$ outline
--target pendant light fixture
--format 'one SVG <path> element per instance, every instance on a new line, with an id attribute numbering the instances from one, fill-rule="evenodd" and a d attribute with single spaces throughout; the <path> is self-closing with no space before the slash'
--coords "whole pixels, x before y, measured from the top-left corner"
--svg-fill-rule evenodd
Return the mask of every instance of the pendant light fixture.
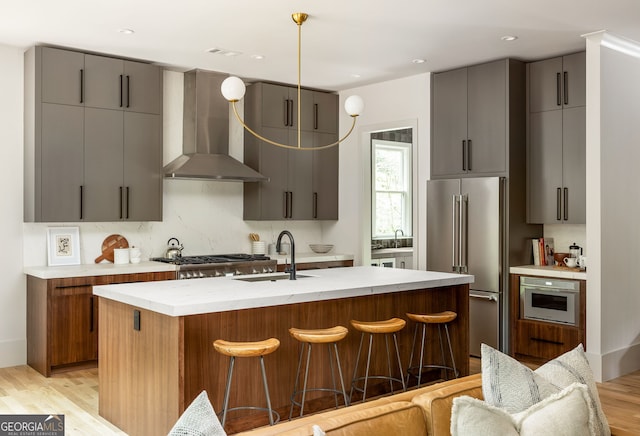
<path id="1" fill-rule="evenodd" d="M 334 143 L 313 147 L 304 147 L 301 143 L 300 112 L 301 92 L 301 27 L 308 17 L 306 13 L 299 12 L 292 14 L 292 18 L 298 27 L 298 73 L 297 96 L 298 101 L 297 114 L 298 118 L 297 135 L 297 145 L 290 145 L 277 142 L 264 137 L 247 126 L 237 112 L 236 103 L 244 97 L 246 89 L 244 82 L 238 77 L 232 76 L 224 80 L 221 86 L 221 91 L 225 99 L 231 103 L 235 116 L 245 129 L 260 140 L 279 147 L 297 150 L 319 150 L 329 148 L 337 145 L 346 139 L 352 132 L 355 126 L 356 119 L 361 113 L 364 107 L 363 99 L 356 95 L 349 96 L 345 102 L 345 110 L 353 119 L 352 125 L 346 135 Z"/>

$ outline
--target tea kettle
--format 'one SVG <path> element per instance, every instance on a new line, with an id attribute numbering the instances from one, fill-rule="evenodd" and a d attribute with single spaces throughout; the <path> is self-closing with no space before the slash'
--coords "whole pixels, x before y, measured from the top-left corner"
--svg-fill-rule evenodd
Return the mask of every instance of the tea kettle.
<path id="1" fill-rule="evenodd" d="M 184 248 L 177 238 L 171 238 L 167 241 L 168 246 L 165 252 L 164 257 L 170 259 L 174 259 L 182 256 L 181 252 Z"/>
<path id="2" fill-rule="evenodd" d="M 582 249 L 579 245 L 578 247 L 575 242 L 569 248 L 570 253 L 570 257 L 578 259 L 577 258 L 582 255 Z"/>

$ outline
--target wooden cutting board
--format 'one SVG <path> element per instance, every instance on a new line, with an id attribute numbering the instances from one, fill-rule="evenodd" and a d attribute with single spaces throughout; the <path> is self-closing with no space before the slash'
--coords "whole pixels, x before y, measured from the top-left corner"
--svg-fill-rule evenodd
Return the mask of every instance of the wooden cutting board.
<path id="1" fill-rule="evenodd" d="M 119 248 L 128 248 L 129 246 L 127 239 L 123 236 L 118 234 L 112 234 L 105 238 L 102 244 L 101 251 L 102 249 L 102 254 L 95 259 L 95 263 L 99 263 L 104 260 L 107 260 L 113 263 L 114 261 L 114 249 Z"/>

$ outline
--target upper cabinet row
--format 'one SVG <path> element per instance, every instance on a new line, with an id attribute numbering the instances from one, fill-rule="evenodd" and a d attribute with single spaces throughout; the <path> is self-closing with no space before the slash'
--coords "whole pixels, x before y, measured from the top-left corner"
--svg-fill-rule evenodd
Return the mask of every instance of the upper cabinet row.
<path id="1" fill-rule="evenodd" d="M 508 174 L 507 166 L 509 137 L 509 99 L 512 89 L 523 84 L 523 75 L 517 79 L 510 77 L 510 72 L 513 68 L 518 69 L 516 61 L 502 60 L 494 62 L 433 74 L 431 178 L 472 177 L 496 175 L 503 176 Z"/>
<path id="2" fill-rule="evenodd" d="M 528 64 L 529 104 L 528 179 L 528 221 L 532 223 L 559 223 L 584 224 L 586 219 L 586 57 L 585 51 L 569 55 Z"/>
<path id="3" fill-rule="evenodd" d="M 534 224 L 557 223 L 585 223 L 586 216 L 585 109 L 586 103 L 585 52 L 525 64 L 512 60 L 502 60 L 440 73 L 433 74 L 431 178 L 500 176 L 521 177 L 509 170 L 525 167 L 513 164 L 524 158 L 526 147 L 527 221 Z M 526 145 L 521 141 L 526 124 Z"/>
<path id="4" fill-rule="evenodd" d="M 295 150 L 279 147 L 260 140 L 247 132 L 244 136 L 244 163 L 271 179 L 269 182 L 244 183 L 244 220 L 280 220 L 284 219 L 303 220 L 338 220 L 338 181 L 339 151 L 338 146 L 320 150 Z M 319 91 L 301 90 L 299 102 L 297 88 L 288 86 L 265 83 L 255 83 L 248 87 L 245 102 L 245 116 L 247 124 L 259 134 L 268 139 L 285 145 L 298 146 L 298 123 L 300 127 L 300 140 L 302 147 L 317 147 L 338 141 L 338 95 Z M 300 106 L 300 118 L 298 121 L 298 102 Z"/>
<path id="5" fill-rule="evenodd" d="M 130 220 L 135 221 L 153 221 L 162 219 L 162 72 L 159 67 L 143 63 L 47 47 L 34 47 L 25 53 L 25 221 L 46 222 L 88 222 Z"/>

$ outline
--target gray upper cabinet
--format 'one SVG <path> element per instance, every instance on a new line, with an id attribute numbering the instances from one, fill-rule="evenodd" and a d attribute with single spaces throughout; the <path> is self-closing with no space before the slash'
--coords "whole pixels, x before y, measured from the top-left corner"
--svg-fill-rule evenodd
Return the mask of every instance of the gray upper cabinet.
<path id="1" fill-rule="evenodd" d="M 431 176 L 437 178 L 474 176 L 505 175 L 507 171 L 507 146 L 508 142 L 507 115 L 508 103 L 510 60 L 502 60 L 441 73 L 433 74 L 432 141 Z"/>
<path id="2" fill-rule="evenodd" d="M 25 221 L 46 222 L 111 221 L 126 220 L 149 221 L 162 220 L 162 70 L 153 65 L 45 47 L 35 47 L 25 52 Z"/>
<path id="3" fill-rule="evenodd" d="M 244 184 L 244 220 L 273 220 L 292 219 L 296 220 L 337 219 L 338 149 L 312 151 L 306 150 L 290 150 L 260 141 L 251 134 L 245 134 L 245 163 L 270 178 L 270 182 L 253 182 Z M 263 83 L 255 83 L 248 88 L 245 103 L 245 116 L 247 124 L 258 133 L 271 140 L 288 145 L 297 145 L 298 101 L 296 87 Z M 312 147 L 332 143 L 337 140 L 337 95 L 301 89 L 301 101 L 300 114 L 302 147 Z"/>
<path id="4" fill-rule="evenodd" d="M 529 223 L 561 223 L 582 224 L 586 222 L 586 166 L 585 153 L 586 139 L 585 135 L 586 123 L 585 52 L 532 63 L 528 65 L 529 101 L 529 108 L 527 204 L 527 218 Z"/>
<path id="5" fill-rule="evenodd" d="M 586 106 L 586 52 L 580 52 L 575 54 L 529 63 L 529 90 L 530 94 L 529 111 L 534 112 L 558 110 L 565 108 Z"/>

